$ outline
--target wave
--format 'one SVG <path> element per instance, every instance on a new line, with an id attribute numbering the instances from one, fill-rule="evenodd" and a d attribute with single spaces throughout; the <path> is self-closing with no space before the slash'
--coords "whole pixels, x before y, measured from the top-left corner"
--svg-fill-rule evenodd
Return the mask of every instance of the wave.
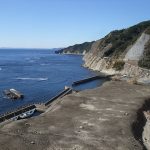
<path id="1" fill-rule="evenodd" d="M 0 68 L 0 72 L 2 69 L 3 68 Z"/>
<path id="2" fill-rule="evenodd" d="M 35 62 L 35 60 L 30 60 L 27 62 L 31 63 Z"/>
<path id="3" fill-rule="evenodd" d="M 46 66 L 49 65 L 45 63 L 44 65 L 44 63 L 39 65 L 44 66 Z"/>
<path id="4" fill-rule="evenodd" d="M 31 60 L 31 58 L 30 57 L 26 57 L 25 60 Z"/>
<path id="5" fill-rule="evenodd" d="M 47 78 L 22 78 L 18 77 L 20 78 L 16 78 L 14 79 L 21 80 L 30 80 L 41 81 L 45 81 L 49 79 Z"/>

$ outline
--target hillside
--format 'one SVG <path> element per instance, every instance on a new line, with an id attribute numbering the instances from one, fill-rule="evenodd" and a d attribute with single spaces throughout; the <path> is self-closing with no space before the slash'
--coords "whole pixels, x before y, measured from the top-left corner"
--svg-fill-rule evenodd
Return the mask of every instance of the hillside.
<path id="1" fill-rule="evenodd" d="M 62 53 L 67 54 L 71 54 L 69 53 L 74 54 L 84 54 L 88 52 L 90 51 L 88 50 L 90 50 L 93 43 L 94 42 L 85 42 L 85 43 L 73 45 L 74 46 L 70 46 L 66 48 L 64 48 L 55 52 L 58 54 L 64 54 Z"/>
<path id="2" fill-rule="evenodd" d="M 84 66 L 94 70 L 102 71 L 103 72 L 112 74 L 121 72 L 122 74 L 126 74 L 129 76 L 135 76 L 138 78 L 145 78 L 150 77 L 150 25 L 150 21 L 145 21 L 129 28 L 121 30 L 117 30 L 112 32 L 103 38 L 93 43 L 93 44 L 90 51 L 83 58 L 85 62 Z"/>
<path id="3" fill-rule="evenodd" d="M 64 53 L 71 54 L 69 53 L 78 54 L 86 54 L 83 58 L 85 62 L 84 66 L 94 70 L 100 71 L 111 74 L 121 72 L 130 76 L 133 76 L 150 77 L 150 21 L 145 21 L 138 24 L 128 28 L 127 29 L 117 30 L 111 32 L 103 38 L 93 42 L 88 42 L 81 44 L 79 44 L 57 51 L 57 53 Z"/>

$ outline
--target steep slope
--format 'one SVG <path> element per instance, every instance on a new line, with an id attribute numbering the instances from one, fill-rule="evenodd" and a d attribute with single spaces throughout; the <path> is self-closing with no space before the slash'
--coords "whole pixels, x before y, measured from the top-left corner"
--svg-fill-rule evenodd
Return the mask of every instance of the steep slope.
<path id="1" fill-rule="evenodd" d="M 150 39 L 147 43 L 146 45 L 145 43 L 145 47 L 143 55 L 138 63 L 140 67 L 144 67 L 145 68 L 150 69 Z M 146 30 L 146 34 L 149 34 L 150 36 L 150 27 Z"/>
<path id="2" fill-rule="evenodd" d="M 66 48 L 64 48 L 58 51 L 55 52 L 58 54 L 84 54 L 88 52 L 90 51 L 88 50 L 90 50 L 93 43 L 94 42 L 85 42 L 85 43 L 73 45 L 74 46 L 70 46 Z"/>
<path id="3" fill-rule="evenodd" d="M 119 71 L 124 70 L 124 72 L 123 73 L 134 76 L 134 75 L 138 75 L 138 76 L 143 73 L 142 68 L 146 68 L 144 71 L 147 74 L 142 77 L 149 76 L 150 76 L 150 71 L 146 69 L 150 69 L 150 21 L 146 21 L 126 29 L 113 31 L 105 37 L 93 43 L 93 44 L 90 51 L 83 58 L 85 62 L 84 66 L 94 70 L 102 71 L 108 73 L 116 73 L 116 71 Z"/>
<path id="4" fill-rule="evenodd" d="M 112 74 L 117 73 L 121 73 L 126 74 L 129 76 L 135 76 L 144 78 L 145 77 L 150 77 L 150 21 L 145 21 L 133 26 L 126 29 L 118 30 L 113 31 L 111 32 L 103 38 L 93 42 L 86 42 L 82 44 L 76 44 L 76 45 L 65 48 L 58 51 L 55 53 L 77 54 L 86 54 L 83 58 L 85 62 L 84 66 L 94 70 L 101 71 L 103 72 Z"/>
<path id="5" fill-rule="evenodd" d="M 149 41 L 150 37 L 148 34 L 142 33 L 142 34 L 139 39 L 138 39 L 132 47 L 127 53 L 125 56 L 125 60 L 137 60 L 138 61 L 143 54 L 144 53 L 145 45 L 148 41 Z"/>

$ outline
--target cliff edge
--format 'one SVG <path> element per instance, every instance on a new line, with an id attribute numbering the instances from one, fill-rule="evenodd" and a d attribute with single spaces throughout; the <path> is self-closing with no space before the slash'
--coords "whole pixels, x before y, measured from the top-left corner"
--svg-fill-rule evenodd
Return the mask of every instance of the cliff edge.
<path id="1" fill-rule="evenodd" d="M 146 21 L 131 27 L 127 29 L 113 31 L 105 37 L 93 43 L 91 49 L 83 58 L 85 62 L 84 66 L 94 70 L 100 71 L 106 73 L 112 74 L 119 73 L 132 77 L 135 77 L 139 79 L 150 79 L 150 21 Z"/>
<path id="2" fill-rule="evenodd" d="M 96 71 L 100 71 L 104 73 L 111 74 L 118 74 L 118 73 L 129 77 L 133 77 L 136 78 L 141 81 L 146 83 L 150 82 L 150 21 L 145 21 L 138 24 L 128 28 L 127 29 L 117 30 L 111 32 L 103 38 L 96 41 L 91 42 L 87 42 L 80 44 L 76 44 L 76 45 L 65 48 L 58 51 L 55 53 L 62 54 L 80 54 L 84 55 L 83 59 L 85 63 L 84 62 L 84 67 L 86 67 Z"/>

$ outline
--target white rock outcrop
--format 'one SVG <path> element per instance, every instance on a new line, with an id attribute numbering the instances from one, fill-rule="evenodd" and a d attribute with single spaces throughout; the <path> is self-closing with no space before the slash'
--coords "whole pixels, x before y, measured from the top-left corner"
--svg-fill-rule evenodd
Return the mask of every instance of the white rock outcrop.
<path id="1" fill-rule="evenodd" d="M 135 43 L 128 51 L 125 56 L 125 59 L 123 60 L 127 61 L 130 60 L 134 60 L 138 61 L 142 56 L 144 51 L 145 44 L 150 40 L 150 35 L 143 33 L 142 34 L 140 37 Z"/>
<path id="2" fill-rule="evenodd" d="M 101 41 L 100 40 L 94 43 L 92 47 L 92 50 L 83 57 L 84 62 L 84 67 L 86 67 L 96 71 L 100 71 L 104 73 L 110 74 L 114 74 L 118 73 L 125 74 L 128 76 L 132 77 L 136 77 L 142 81 L 141 79 L 145 79 L 146 83 L 148 78 L 149 81 L 150 79 L 150 70 L 141 68 L 134 64 L 132 63 L 135 62 L 137 63 L 142 56 L 145 49 L 145 46 L 148 41 L 149 43 L 150 37 L 150 35 L 143 33 L 140 36 L 133 46 L 130 45 L 130 47 L 122 59 L 125 61 L 124 69 L 120 72 L 119 71 L 115 71 L 111 63 L 110 58 L 106 57 L 102 57 L 103 53 L 103 49 L 101 52 L 98 48 L 99 45 Z"/>

